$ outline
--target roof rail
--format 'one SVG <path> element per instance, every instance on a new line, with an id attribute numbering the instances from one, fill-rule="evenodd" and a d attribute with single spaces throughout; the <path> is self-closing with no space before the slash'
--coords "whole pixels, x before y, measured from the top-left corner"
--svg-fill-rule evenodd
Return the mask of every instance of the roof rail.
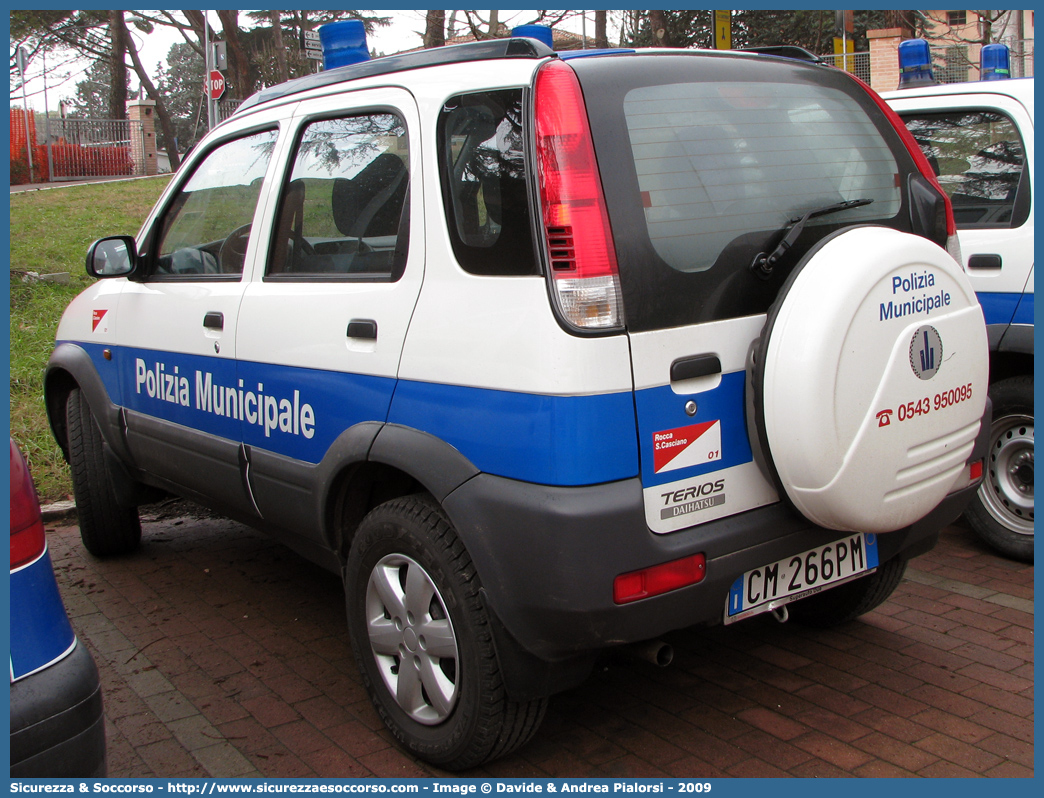
<path id="1" fill-rule="evenodd" d="M 767 46 L 736 48 L 737 51 L 750 52 L 805 61 L 813 63 L 821 64 L 826 62 L 822 57 L 818 56 L 803 48 L 797 46 L 783 45 L 776 46 Z"/>
<path id="2" fill-rule="evenodd" d="M 545 45 L 531 38 L 506 38 L 420 50 L 378 58 L 305 76 L 261 90 L 244 101 L 234 115 L 257 105 L 313 89 L 362 78 L 438 65 L 503 58 L 545 58 L 557 54 Z"/>

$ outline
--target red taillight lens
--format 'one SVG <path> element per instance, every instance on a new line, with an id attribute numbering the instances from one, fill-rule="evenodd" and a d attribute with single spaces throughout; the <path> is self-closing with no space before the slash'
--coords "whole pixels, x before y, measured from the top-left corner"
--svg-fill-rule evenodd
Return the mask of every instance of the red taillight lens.
<path id="1" fill-rule="evenodd" d="M 978 460 L 971 463 L 969 467 L 969 476 L 971 481 L 976 481 L 981 479 L 983 475 L 983 460 Z"/>
<path id="2" fill-rule="evenodd" d="M 45 551 L 46 541 L 38 499 L 26 462 L 15 444 L 12 440 L 10 446 L 10 566 L 12 570 L 39 557 Z"/>
<path id="3" fill-rule="evenodd" d="M 614 603 L 623 604 L 658 595 L 702 581 L 705 575 L 705 557 L 702 553 L 638 571 L 620 575 L 614 580 Z"/>
<path id="4" fill-rule="evenodd" d="M 957 230 L 951 200 L 943 189 L 922 150 L 898 114 L 885 102 L 883 98 L 864 81 L 855 76 L 850 76 L 855 80 L 865 89 L 885 115 L 900 137 L 914 161 L 919 171 L 939 192 L 944 201 L 948 237 L 956 238 Z"/>
<path id="5" fill-rule="evenodd" d="M 622 326 L 622 315 L 618 269 L 610 226 L 581 89 L 573 69 L 561 61 L 550 61 L 539 70 L 535 88 L 535 121 L 538 169 L 541 187 L 542 215 L 551 268 L 551 275 L 559 308 L 569 323 L 581 329 L 605 329 Z"/>

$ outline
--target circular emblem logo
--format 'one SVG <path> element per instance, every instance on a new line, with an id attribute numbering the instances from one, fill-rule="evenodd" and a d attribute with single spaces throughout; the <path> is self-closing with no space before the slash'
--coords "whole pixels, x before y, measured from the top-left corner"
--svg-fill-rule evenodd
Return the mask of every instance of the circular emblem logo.
<path id="1" fill-rule="evenodd" d="M 928 380 L 935 376 L 941 366 L 943 355 L 943 348 L 941 338 L 937 330 L 928 324 L 917 329 L 912 338 L 909 352 L 911 367 L 916 376 L 923 380 Z"/>

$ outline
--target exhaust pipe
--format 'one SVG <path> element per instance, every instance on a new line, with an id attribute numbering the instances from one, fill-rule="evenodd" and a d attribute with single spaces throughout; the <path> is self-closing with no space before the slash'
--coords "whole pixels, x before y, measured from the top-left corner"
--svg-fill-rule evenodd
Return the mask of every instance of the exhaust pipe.
<path id="1" fill-rule="evenodd" d="M 787 605 L 780 605 L 782 606 L 775 607 L 770 610 L 772 616 L 778 623 L 783 624 L 789 620 L 789 613 Z"/>
<path id="2" fill-rule="evenodd" d="M 628 646 L 624 649 L 632 658 L 653 664 L 659 667 L 666 667 L 672 663 L 674 654 L 672 646 L 662 641 L 656 640 L 650 640 Z"/>

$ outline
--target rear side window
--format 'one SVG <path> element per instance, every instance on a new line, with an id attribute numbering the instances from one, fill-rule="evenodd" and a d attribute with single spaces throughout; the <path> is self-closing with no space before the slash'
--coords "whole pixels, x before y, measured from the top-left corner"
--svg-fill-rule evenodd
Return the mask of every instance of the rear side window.
<path id="1" fill-rule="evenodd" d="M 532 236 L 523 144 L 522 107 L 523 94 L 521 88 L 454 96 L 445 103 L 438 122 L 438 143 L 444 204 L 453 251 L 462 268 L 471 273 L 482 275 L 539 275 Z"/>
<path id="2" fill-rule="evenodd" d="M 944 191 L 950 196 L 958 229 L 1019 227 L 1029 216 L 1030 190 L 1024 143 L 1016 126 L 1010 118 L 996 111 L 975 110 L 904 115 L 903 118 L 936 174 Z"/>
<path id="3" fill-rule="evenodd" d="M 624 110 L 649 238 L 658 255 L 672 268 L 688 273 L 710 269 L 731 240 L 748 233 L 779 228 L 791 218 L 812 209 L 848 200 L 870 198 L 872 204 L 843 213 L 849 223 L 896 215 L 901 202 L 895 159 L 864 111 L 851 97 L 814 84 L 778 83 L 741 84 L 677 83 L 636 88 L 625 95 Z M 837 219 L 825 216 L 810 220 L 809 225 L 836 223 Z"/>
<path id="4" fill-rule="evenodd" d="M 310 122 L 301 133 L 290 178 L 283 190 L 266 277 L 281 279 L 326 279 L 379 280 L 398 279 L 404 269 L 408 243 L 409 151 L 406 126 L 399 116 L 385 111 Z"/>

